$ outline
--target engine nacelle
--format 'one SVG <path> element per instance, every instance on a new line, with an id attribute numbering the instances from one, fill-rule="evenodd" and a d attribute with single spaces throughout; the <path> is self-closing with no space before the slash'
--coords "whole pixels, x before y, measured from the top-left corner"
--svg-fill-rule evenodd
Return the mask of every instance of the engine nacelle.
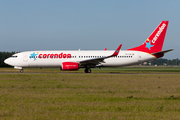
<path id="1" fill-rule="evenodd" d="M 78 70 L 79 68 L 79 63 L 75 62 L 63 62 L 61 68 L 61 70 Z"/>

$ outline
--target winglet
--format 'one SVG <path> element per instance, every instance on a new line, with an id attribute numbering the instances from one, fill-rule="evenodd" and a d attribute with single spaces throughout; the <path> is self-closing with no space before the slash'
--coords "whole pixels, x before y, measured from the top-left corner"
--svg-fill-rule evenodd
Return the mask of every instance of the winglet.
<path id="1" fill-rule="evenodd" d="M 111 56 L 117 56 L 119 54 L 122 44 L 120 44 L 118 48 L 116 50 Z"/>

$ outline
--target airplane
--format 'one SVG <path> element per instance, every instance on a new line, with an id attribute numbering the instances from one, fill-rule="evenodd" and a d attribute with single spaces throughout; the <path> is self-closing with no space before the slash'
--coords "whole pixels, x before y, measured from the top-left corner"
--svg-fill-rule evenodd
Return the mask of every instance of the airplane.
<path id="1" fill-rule="evenodd" d="M 41 68 L 46 67 L 57 67 L 61 69 L 62 70 L 77 70 L 81 68 L 85 68 L 84 72 L 87 73 L 91 73 L 91 68 L 102 67 L 118 67 L 134 65 L 153 60 L 164 56 L 164 53 L 166 53 L 173 50 L 173 49 L 162 51 L 163 44 L 164 42 L 165 36 L 169 21 L 162 21 L 158 26 L 143 44 L 137 47 L 132 48 L 125 50 L 121 50 L 121 48 L 122 44 L 120 44 L 118 48 L 114 51 L 110 50 L 93 50 L 87 51 L 83 50 L 71 51 L 48 51 L 50 50 L 42 51 L 29 51 L 17 53 L 8 58 L 4 60 L 4 64 L 5 63 L 11 66 L 14 66 L 15 69 L 20 69 L 21 74 L 23 72 L 23 68 L 30 68 L 37 67 Z"/>

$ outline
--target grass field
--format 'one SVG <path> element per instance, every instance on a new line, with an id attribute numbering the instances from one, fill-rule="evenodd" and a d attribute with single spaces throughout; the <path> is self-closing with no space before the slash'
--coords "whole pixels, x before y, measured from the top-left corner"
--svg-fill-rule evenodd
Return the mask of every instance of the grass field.
<path id="1" fill-rule="evenodd" d="M 136 67 L 125 67 L 109 68 L 100 68 L 102 69 L 96 68 L 90 68 L 92 69 L 92 73 L 180 73 L 180 67 L 138 67 L 134 66 Z M 42 68 L 44 69 L 36 68 L 25 68 L 24 71 L 26 73 L 84 73 L 84 68 L 80 69 L 77 71 L 61 71 L 60 68 Z M 10 72 L 19 73 L 20 70 L 12 68 L 0 68 L 0 72 L 7 72 L 5 73 Z"/>
<path id="2" fill-rule="evenodd" d="M 147 119 L 152 120 L 167 119 L 180 120 L 180 68 L 176 67 L 158 68 L 152 68 L 126 67 L 123 68 L 107 69 L 94 69 L 92 74 L 87 74 L 83 73 L 83 69 L 79 71 L 65 72 L 67 74 L 56 74 L 59 73 L 63 73 L 57 69 L 45 69 L 41 70 L 37 69 L 25 69 L 23 74 L 20 74 L 19 71 L 12 68 L 0 68 L 0 119 L 43 119 L 53 119 L 51 120 L 60 119 L 111 119 L 115 120 L 126 119 Z M 78 74 L 68 74 L 71 73 L 75 73 L 78 72 Z M 128 74 L 130 73 L 139 73 L 137 74 Z M 98 72 L 104 73 L 99 75 Z M 119 73 L 126 73 L 124 74 L 117 74 Z M 38 72 L 38 74 L 34 73 Z M 108 73 L 110 74 L 103 74 Z"/>

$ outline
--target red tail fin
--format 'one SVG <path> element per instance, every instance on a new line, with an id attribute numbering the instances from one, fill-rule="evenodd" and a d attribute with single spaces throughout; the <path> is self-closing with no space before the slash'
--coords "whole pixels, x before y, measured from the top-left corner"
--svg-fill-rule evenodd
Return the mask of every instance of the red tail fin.
<path id="1" fill-rule="evenodd" d="M 150 53 L 160 52 L 162 49 L 163 45 L 166 32 L 168 24 L 169 21 L 162 21 L 159 25 L 154 31 L 143 44 L 137 47 L 129 49 L 127 50 L 132 50 L 145 52 Z"/>

